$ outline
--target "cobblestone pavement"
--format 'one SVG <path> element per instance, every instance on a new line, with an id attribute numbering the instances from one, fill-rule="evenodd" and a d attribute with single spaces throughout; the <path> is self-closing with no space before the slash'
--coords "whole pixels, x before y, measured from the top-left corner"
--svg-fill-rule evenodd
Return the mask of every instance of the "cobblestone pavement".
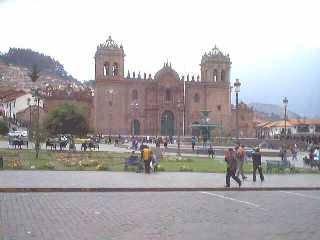
<path id="1" fill-rule="evenodd" d="M 23 187 L 66 188 L 70 187 L 87 188 L 93 187 L 118 188 L 141 188 L 145 187 L 162 188 L 214 187 L 223 187 L 225 184 L 225 174 L 176 172 L 161 172 L 147 175 L 143 173 L 125 172 L 79 171 L 31 171 L 8 170 L 4 171 L 0 171 L 0 187 Z M 269 174 L 265 176 L 265 180 L 262 184 L 258 179 L 256 183 L 252 181 L 252 176 L 248 175 L 249 178 L 243 182 L 243 187 L 320 187 L 320 174 Z M 231 179 L 231 187 L 237 187 L 237 184 Z"/>
<path id="2" fill-rule="evenodd" d="M 320 239 L 319 221 L 320 207 L 320 192 L 302 191 L 304 192 L 190 192 L 168 193 L 0 193 L 0 240 L 60 240 L 125 239 L 159 239 L 163 240 L 170 239 L 196 239 L 200 240 L 209 239 L 240 239 L 258 239 L 262 240 L 273 239 L 301 239 L 316 240 Z"/>

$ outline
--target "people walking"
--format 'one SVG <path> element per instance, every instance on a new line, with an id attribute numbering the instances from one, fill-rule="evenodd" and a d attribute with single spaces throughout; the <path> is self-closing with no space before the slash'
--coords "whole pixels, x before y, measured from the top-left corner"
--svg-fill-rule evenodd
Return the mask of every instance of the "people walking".
<path id="1" fill-rule="evenodd" d="M 212 144 L 210 144 L 208 151 L 209 159 L 211 157 L 213 160 L 215 157 L 215 151 L 212 146 Z"/>
<path id="2" fill-rule="evenodd" d="M 236 153 L 237 167 L 237 171 L 236 175 L 238 178 L 240 173 L 243 181 L 244 180 L 247 178 L 244 174 L 244 172 L 243 168 L 246 155 L 245 154 L 245 150 L 243 145 L 241 145 L 237 148 Z"/>
<path id="3" fill-rule="evenodd" d="M 195 136 L 192 136 L 191 142 L 192 146 L 192 151 L 194 151 L 196 142 Z"/>
<path id="4" fill-rule="evenodd" d="M 286 147 L 287 146 L 283 145 L 280 150 L 280 154 L 282 162 L 283 161 L 287 161 L 287 152 Z"/>
<path id="5" fill-rule="evenodd" d="M 295 160 L 297 160 L 298 149 L 297 144 L 294 144 L 292 148 L 291 149 L 292 154 L 292 158 L 293 162 Z"/>
<path id="6" fill-rule="evenodd" d="M 227 152 L 225 154 L 225 160 L 227 163 L 226 180 L 226 187 L 230 187 L 230 177 L 232 177 L 238 184 L 240 188 L 241 185 L 241 180 L 235 175 L 237 168 L 237 164 L 235 156 L 235 152 L 234 151 L 232 148 L 229 148 Z"/>
<path id="7" fill-rule="evenodd" d="M 263 181 L 264 181 L 264 176 L 262 172 L 261 155 L 260 149 L 258 148 L 256 148 L 252 156 L 253 164 L 253 180 L 255 183 L 256 179 L 256 170 L 258 169 L 259 174 L 260 176 L 260 180 Z"/>
<path id="8" fill-rule="evenodd" d="M 163 144 L 165 149 L 167 149 L 168 144 L 167 139 L 165 139 Z"/>

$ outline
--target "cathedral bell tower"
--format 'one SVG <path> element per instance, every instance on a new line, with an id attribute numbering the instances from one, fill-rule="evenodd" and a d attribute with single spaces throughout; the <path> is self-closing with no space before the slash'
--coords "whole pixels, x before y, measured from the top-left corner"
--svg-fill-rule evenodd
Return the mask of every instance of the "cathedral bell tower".
<path id="1" fill-rule="evenodd" d="M 125 56 L 122 45 L 118 46 L 113 39 L 109 35 L 109 38 L 103 43 L 97 46 L 97 50 L 95 56 L 95 77 L 96 81 L 114 80 L 118 80 L 123 79 L 124 75 L 124 56 Z"/>
<path id="2" fill-rule="evenodd" d="M 224 54 L 215 46 L 209 53 L 205 53 L 202 58 L 200 66 L 201 66 L 201 81 L 206 82 L 224 82 L 228 84 L 230 83 L 230 75 L 231 63 L 229 55 Z"/>

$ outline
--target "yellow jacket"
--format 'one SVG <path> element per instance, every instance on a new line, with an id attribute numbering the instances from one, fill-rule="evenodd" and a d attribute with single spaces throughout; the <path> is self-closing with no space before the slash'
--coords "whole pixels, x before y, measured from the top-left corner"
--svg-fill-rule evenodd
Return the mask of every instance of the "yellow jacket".
<path id="1" fill-rule="evenodd" d="M 143 160 L 146 161 L 150 160 L 151 156 L 151 150 L 148 148 L 144 148 L 143 151 Z"/>

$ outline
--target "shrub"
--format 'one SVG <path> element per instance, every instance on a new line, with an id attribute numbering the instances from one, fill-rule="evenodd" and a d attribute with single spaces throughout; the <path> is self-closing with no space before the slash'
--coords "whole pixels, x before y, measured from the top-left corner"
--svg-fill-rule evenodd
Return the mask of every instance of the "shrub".
<path id="1" fill-rule="evenodd" d="M 81 165 L 84 167 L 95 167 L 99 165 L 99 162 L 96 160 L 83 160 L 85 161 L 81 161 Z M 79 163 L 80 165 L 80 162 Z"/>
<path id="2" fill-rule="evenodd" d="M 44 170 L 48 169 L 51 170 L 55 168 L 55 165 L 51 163 L 47 163 L 43 165 L 41 165 L 38 167 L 37 168 L 37 169 Z"/>
<path id="3" fill-rule="evenodd" d="M 109 169 L 109 167 L 105 164 L 100 164 L 96 166 L 96 170 L 101 171 L 108 171 Z"/>
<path id="4" fill-rule="evenodd" d="M 8 163 L 8 167 L 14 169 L 22 169 L 23 165 L 23 162 L 20 160 L 10 160 Z"/>
<path id="5" fill-rule="evenodd" d="M 65 160 L 64 163 L 65 166 L 68 167 L 74 167 L 78 165 L 78 162 L 77 161 Z"/>
<path id="6" fill-rule="evenodd" d="M 0 135 L 6 135 L 9 131 L 9 130 L 8 126 L 6 122 L 2 120 L 0 120 Z"/>
<path id="7" fill-rule="evenodd" d="M 183 172 L 192 172 L 193 170 L 190 166 L 182 165 L 179 170 Z"/>

